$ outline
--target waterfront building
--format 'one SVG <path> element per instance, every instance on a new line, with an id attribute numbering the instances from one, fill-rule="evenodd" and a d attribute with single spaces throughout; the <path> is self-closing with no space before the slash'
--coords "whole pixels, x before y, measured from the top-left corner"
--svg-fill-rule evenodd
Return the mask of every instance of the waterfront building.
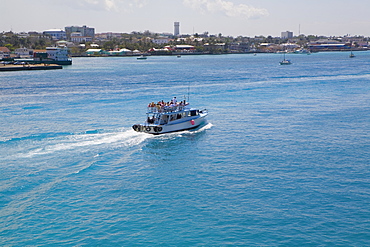
<path id="1" fill-rule="evenodd" d="M 73 26 L 65 27 L 65 31 L 66 33 L 67 39 L 71 40 L 71 34 L 76 32 L 81 33 L 81 36 L 84 37 L 91 37 L 91 40 L 93 40 L 95 36 L 95 29 L 93 28 L 88 27 L 85 25 L 81 27 L 77 26 Z"/>
<path id="2" fill-rule="evenodd" d="M 88 56 L 97 55 L 101 55 L 105 54 L 105 51 L 102 49 L 97 48 L 99 49 L 90 48 L 92 49 L 88 49 L 86 52 L 86 53 Z"/>
<path id="3" fill-rule="evenodd" d="M 75 46 L 73 42 L 70 42 L 65 40 L 61 40 L 56 42 L 56 46 L 61 47 L 73 47 Z"/>
<path id="4" fill-rule="evenodd" d="M 50 59 L 51 59 L 55 61 L 65 62 L 70 61 L 69 53 L 69 49 L 66 47 L 48 47 L 46 48 L 47 58 Z"/>
<path id="5" fill-rule="evenodd" d="M 161 45 L 166 44 L 170 42 L 170 39 L 165 37 L 158 37 L 160 38 L 156 38 L 152 39 L 152 43 L 158 44 Z"/>
<path id="6" fill-rule="evenodd" d="M 118 33 L 109 32 L 105 33 L 99 33 L 95 34 L 95 40 L 101 41 L 105 41 L 110 40 L 114 38 L 120 38 L 122 37 L 122 33 Z"/>
<path id="7" fill-rule="evenodd" d="M 178 36 L 180 33 L 180 22 L 174 22 L 174 36 Z"/>
<path id="8" fill-rule="evenodd" d="M 64 30 L 60 29 L 48 29 L 50 30 L 45 30 L 42 34 L 49 35 L 51 36 L 53 40 L 65 40 L 66 38 L 66 32 Z"/>
<path id="9" fill-rule="evenodd" d="M 33 54 L 33 49 L 23 48 L 18 48 L 13 52 L 18 56 L 16 57 L 25 58 L 30 58 Z"/>
<path id="10" fill-rule="evenodd" d="M 108 51 L 108 55 L 112 55 L 115 56 L 113 55 L 119 56 L 117 55 L 122 56 L 127 55 L 131 55 L 134 53 L 131 50 L 124 48 L 120 49 L 117 49 L 112 51 Z"/>
<path id="11" fill-rule="evenodd" d="M 293 32 L 287 31 L 283 32 L 281 32 L 281 38 L 284 39 L 288 39 L 293 38 Z"/>
<path id="12" fill-rule="evenodd" d="M 6 47 L 0 47 L 0 59 L 7 58 L 11 57 L 10 56 L 10 52 L 12 52 Z"/>
<path id="13" fill-rule="evenodd" d="M 75 32 L 71 33 L 71 35 L 70 40 L 74 43 L 81 43 L 92 42 L 92 37 L 88 36 L 82 36 L 82 33 L 78 32 Z"/>
<path id="14" fill-rule="evenodd" d="M 311 52 L 330 51 L 343 51 L 350 50 L 351 48 L 350 44 L 342 43 L 321 43 L 313 42 L 315 43 L 310 43 L 308 46 Z"/>
<path id="15" fill-rule="evenodd" d="M 286 49 L 284 50 L 293 50 L 299 48 L 299 45 L 295 43 L 285 43 L 280 45 L 284 48 Z"/>

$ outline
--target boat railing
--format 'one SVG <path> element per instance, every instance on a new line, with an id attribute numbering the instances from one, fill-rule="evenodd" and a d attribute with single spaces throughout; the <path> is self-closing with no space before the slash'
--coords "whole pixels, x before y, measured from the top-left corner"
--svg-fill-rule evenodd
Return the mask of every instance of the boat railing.
<path id="1" fill-rule="evenodd" d="M 180 105 L 176 106 L 162 106 L 164 107 L 158 106 L 152 107 L 148 107 L 147 112 L 148 113 L 169 113 L 183 111 L 185 109 L 186 105 Z"/>

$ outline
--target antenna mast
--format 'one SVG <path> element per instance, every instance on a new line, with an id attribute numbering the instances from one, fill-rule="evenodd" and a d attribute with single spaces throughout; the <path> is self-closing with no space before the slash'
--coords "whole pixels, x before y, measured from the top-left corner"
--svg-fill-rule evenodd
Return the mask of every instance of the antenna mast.
<path id="1" fill-rule="evenodd" d="M 188 87 L 188 100 L 186 101 L 190 102 L 190 82 L 189 80 Z"/>

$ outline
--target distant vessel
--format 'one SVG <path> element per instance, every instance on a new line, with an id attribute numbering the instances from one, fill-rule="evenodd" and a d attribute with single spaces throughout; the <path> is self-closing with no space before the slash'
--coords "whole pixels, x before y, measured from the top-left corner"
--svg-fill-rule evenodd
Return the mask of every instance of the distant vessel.
<path id="1" fill-rule="evenodd" d="M 290 60 L 285 59 L 285 54 L 284 52 L 284 57 L 283 61 L 279 62 L 281 66 L 282 65 L 288 65 L 292 64 Z"/>
<path id="2" fill-rule="evenodd" d="M 349 56 L 350 58 L 354 58 L 355 56 L 351 50 L 351 52 Z"/>
<path id="3" fill-rule="evenodd" d="M 40 51 L 34 53 L 32 58 L 26 58 L 14 59 L 15 62 L 24 62 L 30 64 L 49 64 L 66 65 L 70 65 L 72 64 L 72 60 L 69 55 L 69 51 L 67 47 L 47 47 L 46 50 Z"/>
<path id="4" fill-rule="evenodd" d="M 177 104 L 173 102 L 169 105 L 159 102 L 156 104 L 152 103 L 148 105 L 147 118 L 145 122 L 141 124 L 136 124 L 131 127 L 138 132 L 142 132 L 152 134 L 160 134 L 179 131 L 191 129 L 195 128 L 201 125 L 205 122 L 205 118 L 208 114 L 207 109 L 201 110 L 194 108 L 190 108 L 188 103 L 183 102 Z"/>
<path id="5" fill-rule="evenodd" d="M 136 58 L 139 60 L 143 60 L 147 59 L 147 57 L 143 55 L 140 56 Z"/>
<path id="6" fill-rule="evenodd" d="M 295 51 L 294 52 L 294 53 L 299 54 L 310 54 L 310 51 L 307 49 L 301 48 Z"/>

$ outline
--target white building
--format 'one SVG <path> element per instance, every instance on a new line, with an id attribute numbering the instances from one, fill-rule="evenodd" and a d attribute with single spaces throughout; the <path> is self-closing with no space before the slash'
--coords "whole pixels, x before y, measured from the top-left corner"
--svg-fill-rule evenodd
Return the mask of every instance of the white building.
<path id="1" fill-rule="evenodd" d="M 100 55 L 104 53 L 105 52 L 101 49 L 96 49 L 90 48 L 92 49 L 88 49 L 86 52 L 86 54 L 90 56 L 93 55 Z"/>
<path id="2" fill-rule="evenodd" d="M 66 38 L 66 32 L 64 30 L 60 29 L 50 29 L 43 32 L 43 33 L 47 35 L 50 35 L 53 39 L 54 40 L 65 40 Z"/>
<path id="3" fill-rule="evenodd" d="M 10 53 L 11 51 L 6 47 L 0 47 L 0 59 L 5 58 L 6 58 L 10 57 Z"/>
<path id="4" fill-rule="evenodd" d="M 285 49 L 290 49 L 290 50 L 294 49 L 299 48 L 299 45 L 294 43 L 284 43 L 286 44 L 281 44 L 281 46 L 287 48 Z"/>
<path id="5" fill-rule="evenodd" d="M 77 32 L 81 33 L 81 36 L 90 37 L 93 39 L 94 39 L 95 35 L 95 30 L 96 29 L 85 26 L 80 27 L 78 26 L 68 26 L 70 27 L 65 27 L 65 31 L 68 39 L 70 39 L 72 35 L 71 34 L 75 32 Z"/>
<path id="6" fill-rule="evenodd" d="M 170 39 L 168 38 L 163 37 L 159 37 L 159 38 L 152 39 L 152 43 L 158 44 L 161 45 L 166 44 L 170 42 Z"/>
<path id="7" fill-rule="evenodd" d="M 69 56 L 69 52 L 68 48 L 64 47 L 47 47 L 46 50 L 48 57 L 48 58 L 52 59 L 56 61 L 68 61 L 70 60 Z"/>
<path id="8" fill-rule="evenodd" d="M 33 54 L 33 49 L 23 48 L 19 48 L 14 51 L 14 52 L 18 57 L 23 58 L 28 58 L 32 56 Z"/>
<path id="9" fill-rule="evenodd" d="M 284 39 L 289 39 L 293 38 L 293 32 L 287 31 L 285 32 L 281 32 L 281 38 Z"/>
<path id="10" fill-rule="evenodd" d="M 82 33 L 78 32 L 74 32 L 72 33 L 71 34 L 71 41 L 74 43 L 81 43 L 92 42 L 93 38 L 90 36 L 82 36 Z"/>
<path id="11" fill-rule="evenodd" d="M 131 55 L 132 53 L 132 51 L 128 49 L 124 48 L 122 48 L 122 49 L 110 51 L 107 53 L 110 55 Z"/>

